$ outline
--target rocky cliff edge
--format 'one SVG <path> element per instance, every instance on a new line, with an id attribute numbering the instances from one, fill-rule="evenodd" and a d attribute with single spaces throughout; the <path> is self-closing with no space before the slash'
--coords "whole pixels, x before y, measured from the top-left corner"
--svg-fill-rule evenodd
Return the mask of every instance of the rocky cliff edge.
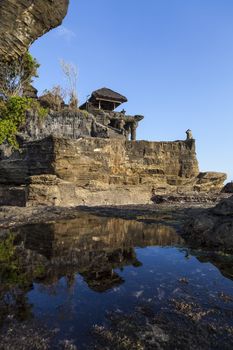
<path id="1" fill-rule="evenodd" d="M 60 25 L 67 12 L 69 0 L 0 0 L 0 59 L 8 59 L 21 56 L 35 40 L 50 30 Z"/>

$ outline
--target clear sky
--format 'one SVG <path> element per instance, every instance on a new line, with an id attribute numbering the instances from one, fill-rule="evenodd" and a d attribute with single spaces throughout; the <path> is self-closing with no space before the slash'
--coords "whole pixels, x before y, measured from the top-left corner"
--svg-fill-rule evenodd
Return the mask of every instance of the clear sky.
<path id="1" fill-rule="evenodd" d="M 102 87 L 108 87 L 126 96 L 129 102 L 123 106 L 129 114 L 143 114 L 146 118 L 141 122 L 138 132 L 138 139 L 155 140 L 171 140 L 184 139 L 186 130 L 190 127 L 197 142 L 197 154 L 201 171 L 222 171 L 228 173 L 228 180 L 233 180 L 233 0 L 71 0 L 68 14 L 61 27 L 57 28 L 35 42 L 30 51 L 42 65 L 39 71 L 40 78 L 34 83 L 40 92 L 57 84 L 64 85 L 64 79 L 59 64 L 60 59 L 76 64 L 79 72 L 78 83 L 79 101 L 83 102 L 92 91 Z"/>

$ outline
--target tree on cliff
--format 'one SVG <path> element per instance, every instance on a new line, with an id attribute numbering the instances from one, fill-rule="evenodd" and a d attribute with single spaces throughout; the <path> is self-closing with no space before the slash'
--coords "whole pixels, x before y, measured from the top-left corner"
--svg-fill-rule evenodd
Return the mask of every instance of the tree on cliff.
<path id="1" fill-rule="evenodd" d="M 24 91 L 32 82 L 34 77 L 37 77 L 37 71 L 39 67 L 39 64 L 35 58 L 34 59 L 28 51 L 26 54 L 18 59 L 11 61 L 0 62 L 0 92 L 7 96 L 22 96 Z"/>
<path id="2" fill-rule="evenodd" d="M 39 66 L 38 62 L 27 52 L 22 58 L 11 61 L 1 61 L 0 64 L 0 146 L 4 141 L 16 148 L 18 147 L 18 145 L 16 137 L 20 129 L 25 123 L 27 115 L 27 111 L 32 111 L 40 117 L 43 117 L 47 115 L 47 110 L 41 106 L 37 100 L 35 99 L 24 96 L 24 93 L 30 86 L 34 77 L 37 77 L 37 70 Z"/>
<path id="3" fill-rule="evenodd" d="M 62 70 L 66 78 L 68 87 L 67 88 L 67 93 L 70 99 L 69 101 L 69 105 L 73 108 L 77 108 L 78 104 L 77 85 L 78 72 L 77 68 L 74 64 L 65 62 L 64 60 L 61 60 L 60 63 Z"/>

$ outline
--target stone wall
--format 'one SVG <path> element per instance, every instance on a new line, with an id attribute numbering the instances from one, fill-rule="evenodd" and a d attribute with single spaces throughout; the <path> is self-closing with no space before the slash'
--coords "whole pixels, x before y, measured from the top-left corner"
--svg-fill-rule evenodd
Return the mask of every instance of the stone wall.
<path id="1" fill-rule="evenodd" d="M 219 173 L 199 173 L 198 164 L 196 157 L 194 140 L 169 142 L 128 141 L 119 139 L 109 139 L 85 137 L 75 140 L 51 137 L 32 142 L 24 142 L 19 150 L 11 154 L 6 151 L 2 152 L 0 164 L 0 196 L 6 188 L 11 188 L 11 193 L 18 193 L 21 188 L 21 197 L 20 204 L 25 197 L 25 205 L 61 205 L 65 206 L 84 205 L 106 205 L 143 204 L 150 203 L 154 194 L 165 193 L 178 193 L 219 191 L 222 187 L 226 175 Z M 5 198 L 1 197 L 0 204 L 10 204 L 10 198 L 4 203 Z"/>
<path id="2" fill-rule="evenodd" d="M 84 111 L 75 110 L 71 110 L 67 108 L 59 112 L 51 111 L 49 113 L 44 119 L 32 113 L 28 113 L 28 115 L 26 119 L 26 123 L 21 131 L 22 138 L 28 141 L 40 140 L 50 135 L 57 137 L 74 139 L 78 139 L 82 136 L 92 136 L 93 125 L 97 130 L 99 137 L 107 137 L 107 128 L 99 125 L 96 128 L 96 121 L 93 115 L 88 113 Z"/>
<path id="3" fill-rule="evenodd" d="M 76 109 L 70 109 L 67 107 L 62 110 L 58 112 L 54 111 L 50 111 L 48 115 L 43 118 L 38 116 L 37 114 L 28 112 L 25 125 L 21 129 L 19 136 L 22 140 L 31 141 L 40 140 L 47 137 L 51 135 L 55 137 L 74 139 L 78 139 L 82 137 L 88 136 L 104 138 L 118 138 L 125 139 L 125 136 L 118 131 L 108 127 L 98 122 L 98 120 L 91 114 L 87 112 Z"/>
<path id="4" fill-rule="evenodd" d="M 159 142 L 137 141 L 111 140 L 88 138 L 82 138 L 74 142 L 70 140 L 56 139 L 54 144 L 55 148 L 55 161 L 54 166 L 55 174 L 60 178 L 66 181 L 71 181 L 79 185 L 84 186 L 89 185 L 91 181 L 98 181 L 110 185 L 138 185 L 149 184 L 153 185 L 164 182 L 171 185 L 179 185 L 179 181 L 193 178 L 199 174 L 198 164 L 195 151 L 195 141 Z"/>

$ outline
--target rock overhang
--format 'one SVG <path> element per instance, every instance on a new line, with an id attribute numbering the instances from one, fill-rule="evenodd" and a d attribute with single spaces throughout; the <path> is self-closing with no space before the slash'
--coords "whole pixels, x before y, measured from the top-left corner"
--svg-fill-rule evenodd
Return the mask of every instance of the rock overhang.
<path id="1" fill-rule="evenodd" d="M 0 60 L 7 60 L 14 59 L 23 55 L 34 41 L 52 29 L 60 25 L 68 10 L 69 0 L 0 0 Z"/>

